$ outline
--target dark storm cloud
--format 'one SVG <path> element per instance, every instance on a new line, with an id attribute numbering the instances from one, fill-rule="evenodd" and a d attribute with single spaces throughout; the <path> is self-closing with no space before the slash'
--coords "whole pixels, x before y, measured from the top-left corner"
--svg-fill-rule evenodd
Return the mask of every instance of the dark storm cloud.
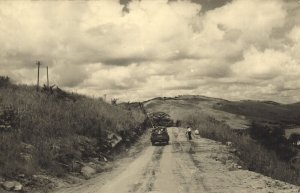
<path id="1" fill-rule="evenodd" d="M 169 90 L 193 90 L 198 88 L 200 86 L 198 85 L 177 85 L 179 86 L 174 85 L 168 86 L 168 85 L 164 87 L 164 89 Z"/>
<path id="2" fill-rule="evenodd" d="M 190 0 L 193 2 L 201 5 L 202 7 L 202 11 L 206 11 L 211 10 L 216 8 L 221 7 L 228 3 L 232 1 L 233 0 Z M 181 0 L 169 0 L 169 2 L 174 2 L 179 1 Z"/>
<path id="3" fill-rule="evenodd" d="M 232 2 L 232 0 L 193 0 L 191 1 L 202 5 L 203 11 L 206 11 L 211 10 L 216 8 L 221 7 L 227 4 L 228 3 Z"/>
<path id="4" fill-rule="evenodd" d="M 147 59 L 145 58 L 134 57 L 130 58 L 129 57 L 126 57 L 122 58 L 108 58 L 103 60 L 102 62 L 106 64 L 113 65 L 122 66 L 126 66 L 130 64 L 135 63 L 147 62 Z"/>

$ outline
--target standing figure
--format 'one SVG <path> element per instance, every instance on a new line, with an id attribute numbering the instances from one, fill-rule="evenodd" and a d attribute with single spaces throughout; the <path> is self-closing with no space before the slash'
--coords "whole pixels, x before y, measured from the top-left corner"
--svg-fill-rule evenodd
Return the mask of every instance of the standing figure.
<path id="1" fill-rule="evenodd" d="M 190 127 L 187 127 L 187 132 L 186 133 L 188 137 L 188 140 L 192 140 L 192 131 Z"/>

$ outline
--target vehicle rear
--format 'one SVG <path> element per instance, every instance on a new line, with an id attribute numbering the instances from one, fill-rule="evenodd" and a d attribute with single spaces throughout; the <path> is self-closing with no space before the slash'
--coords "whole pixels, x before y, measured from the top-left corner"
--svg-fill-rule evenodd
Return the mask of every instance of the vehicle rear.
<path id="1" fill-rule="evenodd" d="M 152 145 L 159 144 L 169 144 L 169 135 L 166 128 L 162 127 L 160 128 L 156 128 L 152 130 L 151 139 Z"/>

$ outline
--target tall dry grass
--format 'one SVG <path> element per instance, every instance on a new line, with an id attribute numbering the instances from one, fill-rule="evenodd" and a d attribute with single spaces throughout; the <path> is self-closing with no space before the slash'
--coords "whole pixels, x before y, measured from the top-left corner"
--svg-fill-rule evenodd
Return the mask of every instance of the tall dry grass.
<path id="1" fill-rule="evenodd" d="M 270 177 L 287 182 L 298 185 L 300 185 L 300 173 L 299 169 L 294 168 L 287 162 L 281 161 L 276 154 L 275 151 L 270 150 L 259 144 L 256 140 L 252 139 L 249 135 L 245 134 L 239 134 L 230 129 L 229 126 L 217 120 L 212 117 L 196 112 L 196 113 L 185 116 L 182 121 L 185 126 L 189 125 L 199 130 L 201 136 L 207 138 L 222 142 L 224 143 L 228 141 L 232 142 L 234 146 L 237 150 L 237 156 L 242 160 L 245 167 L 252 171 L 258 172 Z"/>
<path id="2" fill-rule="evenodd" d="M 0 106 L 5 107 L 9 106 L 13 111 L 13 116 L 10 121 L 12 126 L 8 131 L 0 131 L 0 175 L 12 176 L 22 173 L 30 175 L 36 171 L 45 170 L 56 175 L 62 175 L 66 172 L 64 168 L 65 162 L 84 159 L 85 154 L 89 154 L 93 155 L 104 149 L 108 148 L 106 141 L 108 134 L 112 132 L 126 134 L 132 133 L 131 130 L 140 131 L 145 118 L 139 109 L 127 110 L 117 106 L 109 104 L 100 99 L 94 99 L 76 94 L 64 93 L 70 98 L 62 98 L 57 95 L 41 92 L 36 92 L 35 88 L 31 86 L 25 86 L 8 85 L 0 87 Z M 30 153 L 24 153 L 24 143 L 32 145 L 33 147 Z"/>

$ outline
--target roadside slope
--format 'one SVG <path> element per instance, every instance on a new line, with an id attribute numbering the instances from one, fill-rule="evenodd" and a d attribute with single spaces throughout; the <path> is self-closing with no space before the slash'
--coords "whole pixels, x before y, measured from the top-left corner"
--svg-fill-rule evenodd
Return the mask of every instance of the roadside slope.
<path id="1" fill-rule="evenodd" d="M 114 152 L 117 146 L 129 146 L 144 132 L 145 128 L 144 122 L 145 116 L 139 108 L 125 109 L 116 105 L 109 104 L 100 98 L 93 98 L 82 95 L 66 92 L 57 87 L 53 88 L 49 88 L 45 86 L 38 91 L 33 86 L 21 85 L 15 85 L 9 82 L 0 88 L 0 184 L 7 183 L 15 180 L 19 182 L 23 185 L 23 190 L 30 192 L 37 187 L 43 188 L 47 186 L 51 186 L 50 178 L 62 178 L 71 173 L 82 177 L 89 178 L 89 173 L 86 168 L 93 173 L 102 171 L 106 161 L 113 158 L 112 152 Z M 94 168 L 94 172 L 87 163 L 91 162 L 96 163 L 99 167 Z"/>

